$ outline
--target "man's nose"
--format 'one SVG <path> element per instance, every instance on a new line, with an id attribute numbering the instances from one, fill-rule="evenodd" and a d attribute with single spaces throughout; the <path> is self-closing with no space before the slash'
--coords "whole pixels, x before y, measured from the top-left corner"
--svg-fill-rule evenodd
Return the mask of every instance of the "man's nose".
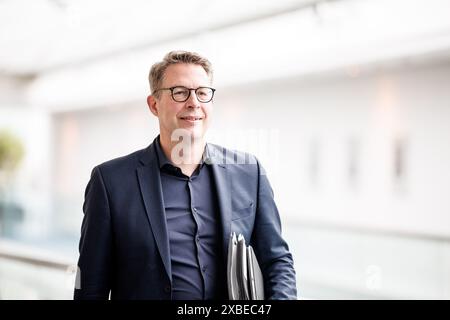
<path id="1" fill-rule="evenodd" d="M 200 101 L 199 101 L 195 92 L 195 89 L 191 89 L 190 91 L 190 95 L 187 101 L 187 105 L 188 107 L 192 107 L 196 108 L 200 107 Z"/>

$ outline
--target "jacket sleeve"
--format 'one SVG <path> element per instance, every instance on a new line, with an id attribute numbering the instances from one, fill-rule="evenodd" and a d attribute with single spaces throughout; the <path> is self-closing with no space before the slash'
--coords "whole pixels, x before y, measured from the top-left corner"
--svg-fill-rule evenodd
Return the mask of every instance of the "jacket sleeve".
<path id="1" fill-rule="evenodd" d="M 257 205 L 254 229 L 252 235 L 252 241 L 264 278 L 264 284 L 265 298 L 279 300 L 286 299 L 293 300 L 297 299 L 296 278 L 296 274 L 294 268 L 292 255 L 289 251 L 288 245 L 282 237 L 281 232 L 281 222 L 278 210 L 275 203 L 273 191 L 268 180 L 264 170 L 260 164 L 256 159 L 258 170 Z"/>
<path id="2" fill-rule="evenodd" d="M 79 257 L 76 283 L 74 293 L 74 300 L 87 299 L 108 299 L 111 286 L 112 262 L 112 243 L 111 220 L 108 195 L 99 166 L 95 167 L 92 172 L 90 180 L 86 188 L 83 209 L 84 215 L 81 230 L 81 235 L 79 245 Z"/>

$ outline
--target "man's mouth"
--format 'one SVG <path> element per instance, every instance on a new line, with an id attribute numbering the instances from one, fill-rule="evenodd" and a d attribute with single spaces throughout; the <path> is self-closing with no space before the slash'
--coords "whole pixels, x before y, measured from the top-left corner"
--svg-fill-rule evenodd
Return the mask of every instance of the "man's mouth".
<path id="1" fill-rule="evenodd" d="M 183 120 L 192 121 L 198 121 L 203 120 L 203 117 L 193 116 L 187 116 L 183 117 L 179 117 Z"/>

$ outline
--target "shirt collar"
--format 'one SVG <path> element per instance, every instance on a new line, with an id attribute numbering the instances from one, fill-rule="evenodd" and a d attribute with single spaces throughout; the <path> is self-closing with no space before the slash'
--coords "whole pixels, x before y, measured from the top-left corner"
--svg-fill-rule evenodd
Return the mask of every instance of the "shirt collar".
<path id="1" fill-rule="evenodd" d="M 160 143 L 160 137 L 159 134 L 156 140 L 156 150 L 159 163 L 159 167 L 160 169 L 166 165 L 169 165 L 174 166 L 174 165 L 167 157 L 164 152 Z M 200 168 L 202 168 L 204 164 L 211 164 L 212 162 L 210 159 L 210 154 L 209 145 L 210 144 L 206 143 L 205 147 L 200 164 Z"/>

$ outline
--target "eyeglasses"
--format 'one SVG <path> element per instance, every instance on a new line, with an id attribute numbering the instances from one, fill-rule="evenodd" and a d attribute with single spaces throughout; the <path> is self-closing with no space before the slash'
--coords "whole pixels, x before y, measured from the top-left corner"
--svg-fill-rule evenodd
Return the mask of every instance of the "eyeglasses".
<path id="1" fill-rule="evenodd" d="M 177 86 L 169 88 L 161 88 L 154 91 L 154 93 L 161 90 L 171 90 L 171 95 L 174 101 L 179 102 L 184 102 L 188 100 L 190 96 L 192 90 L 194 90 L 198 101 L 202 103 L 206 103 L 210 102 L 213 98 L 216 89 L 208 87 L 199 87 L 195 89 L 182 86 Z"/>

